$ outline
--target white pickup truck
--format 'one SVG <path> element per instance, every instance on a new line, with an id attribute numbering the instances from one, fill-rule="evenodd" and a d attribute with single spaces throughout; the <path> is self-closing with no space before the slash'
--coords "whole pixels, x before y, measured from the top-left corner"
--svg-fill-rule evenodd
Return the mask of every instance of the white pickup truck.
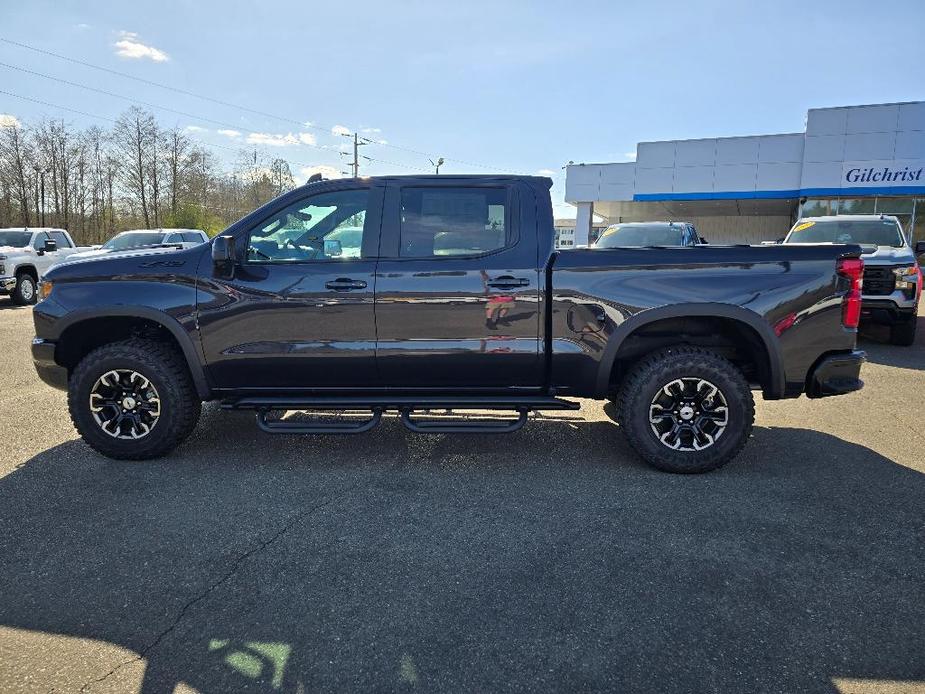
<path id="1" fill-rule="evenodd" d="M 0 228 L 0 296 L 9 295 L 15 304 L 33 304 L 36 300 L 38 283 L 51 266 L 78 252 L 89 250 L 89 247 L 77 247 L 67 231 L 57 228 Z"/>

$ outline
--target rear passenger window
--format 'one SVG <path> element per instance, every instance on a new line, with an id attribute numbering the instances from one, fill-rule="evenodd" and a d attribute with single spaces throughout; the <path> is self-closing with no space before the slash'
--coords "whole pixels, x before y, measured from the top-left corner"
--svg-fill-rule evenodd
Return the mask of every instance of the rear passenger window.
<path id="1" fill-rule="evenodd" d="M 185 232 L 181 234 L 181 235 L 184 242 L 198 243 L 202 243 L 203 241 L 202 237 L 198 233 L 192 232 Z"/>
<path id="2" fill-rule="evenodd" d="M 59 231 L 52 231 L 48 232 L 51 238 L 55 241 L 58 248 L 71 248 L 72 246 L 67 237 L 63 232 Z"/>
<path id="3" fill-rule="evenodd" d="M 402 188 L 401 209 L 400 256 L 405 257 L 434 257 L 479 255 L 503 248 L 509 244 L 507 224 L 507 191 L 503 188 L 410 188 Z"/>

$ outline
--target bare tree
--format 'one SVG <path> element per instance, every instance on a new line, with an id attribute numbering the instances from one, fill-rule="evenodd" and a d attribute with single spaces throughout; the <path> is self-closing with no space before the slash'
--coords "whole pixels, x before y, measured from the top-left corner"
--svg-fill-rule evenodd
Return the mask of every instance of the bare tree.
<path id="1" fill-rule="evenodd" d="M 27 171 L 29 167 L 28 162 L 34 158 L 28 139 L 28 134 L 18 124 L 0 129 L 0 176 L 4 183 L 4 187 L 11 191 L 18 205 L 18 219 L 25 226 L 31 226 L 30 204 L 31 184 Z"/>

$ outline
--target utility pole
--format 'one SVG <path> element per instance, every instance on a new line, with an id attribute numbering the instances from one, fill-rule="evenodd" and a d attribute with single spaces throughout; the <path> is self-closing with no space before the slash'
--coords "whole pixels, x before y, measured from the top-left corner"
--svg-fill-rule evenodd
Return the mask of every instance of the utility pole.
<path id="1" fill-rule="evenodd" d="M 364 138 L 361 142 L 357 132 L 352 133 L 353 145 L 353 160 L 352 164 L 348 164 L 352 170 L 352 175 L 355 179 L 358 177 L 359 167 L 359 147 L 369 144 L 369 141 Z M 350 133 L 343 133 L 343 136 L 347 137 L 351 137 Z"/>
<path id="2" fill-rule="evenodd" d="M 444 157 L 439 157 L 436 161 L 429 159 L 430 163 L 435 167 L 435 174 L 439 176 L 439 171 L 440 167 L 444 164 Z"/>

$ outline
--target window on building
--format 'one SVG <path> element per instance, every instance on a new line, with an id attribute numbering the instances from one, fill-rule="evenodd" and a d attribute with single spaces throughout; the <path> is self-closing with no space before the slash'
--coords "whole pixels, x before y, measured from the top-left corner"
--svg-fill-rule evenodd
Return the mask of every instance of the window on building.
<path id="1" fill-rule="evenodd" d="M 914 200 L 908 197 L 898 198 L 881 197 L 877 198 L 876 209 L 876 213 L 891 214 L 896 214 L 900 213 L 909 214 L 913 213 Z"/>
<path id="2" fill-rule="evenodd" d="M 861 198 L 859 199 L 840 199 L 838 202 L 838 214 L 873 214 L 875 211 L 875 198 Z"/>
<path id="3" fill-rule="evenodd" d="M 824 216 L 836 213 L 837 206 L 830 205 L 833 201 L 826 199 L 808 199 L 802 204 L 801 217 L 809 217 Z"/>

